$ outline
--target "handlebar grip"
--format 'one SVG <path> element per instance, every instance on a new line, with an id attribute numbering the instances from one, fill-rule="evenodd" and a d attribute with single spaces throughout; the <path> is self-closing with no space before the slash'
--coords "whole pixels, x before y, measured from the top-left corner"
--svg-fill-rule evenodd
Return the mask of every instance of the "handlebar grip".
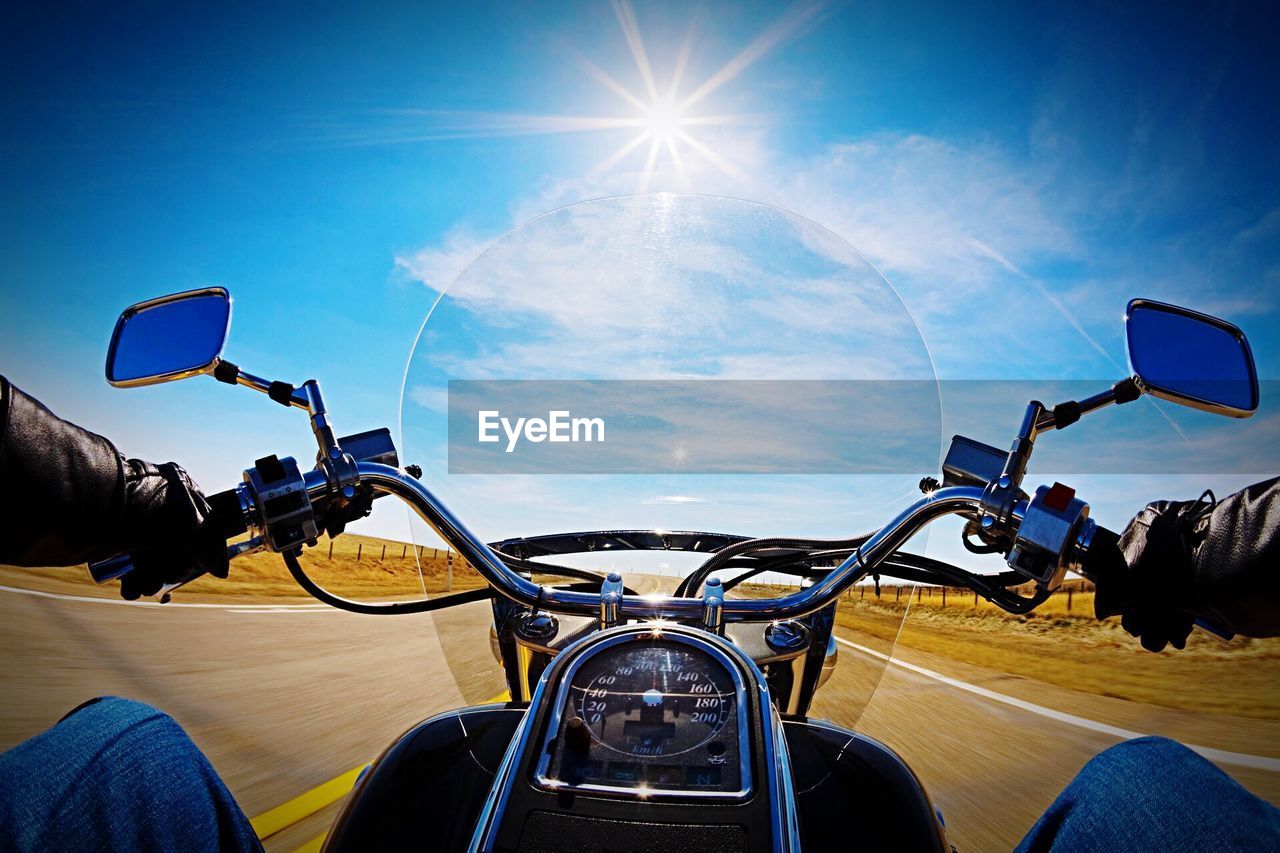
<path id="1" fill-rule="evenodd" d="M 92 580 L 99 585 L 121 578 L 133 570 L 134 566 L 130 554 L 122 554 L 101 561 L 88 563 L 88 569 Z"/>
<path id="2" fill-rule="evenodd" d="M 1080 573 L 1090 581 L 1096 582 L 1125 574 L 1129 569 L 1119 545 L 1120 535 L 1098 524 L 1094 531 L 1085 557 L 1081 564 Z"/>
<path id="3" fill-rule="evenodd" d="M 1089 546 L 1088 553 L 1081 568 L 1081 573 L 1096 584 L 1100 579 L 1105 583 L 1108 578 L 1116 577 L 1128 570 L 1128 565 L 1119 547 L 1119 534 L 1101 526 L 1097 526 Z M 1205 617 L 1195 618 L 1195 626 L 1226 641 L 1233 640 L 1235 633 Z"/>
<path id="4" fill-rule="evenodd" d="M 210 495 L 206 499 L 210 507 L 210 514 L 206 523 L 226 539 L 232 539 L 247 532 L 238 486 L 227 490 Z"/>
<path id="5" fill-rule="evenodd" d="M 237 486 L 233 488 L 207 496 L 206 500 L 211 508 L 206 524 L 225 539 L 232 539 L 246 532 L 247 528 Z M 121 578 L 130 573 L 134 567 L 130 554 L 121 554 L 88 565 L 90 576 L 96 584 L 104 584 Z"/>

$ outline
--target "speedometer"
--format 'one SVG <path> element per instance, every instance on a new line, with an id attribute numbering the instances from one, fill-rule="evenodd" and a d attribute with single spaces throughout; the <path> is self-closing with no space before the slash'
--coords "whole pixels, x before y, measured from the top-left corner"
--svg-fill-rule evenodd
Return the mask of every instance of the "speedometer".
<path id="1" fill-rule="evenodd" d="M 675 797 L 738 800 L 749 797 L 752 789 L 750 755 L 752 700 L 747 684 L 751 674 L 724 640 L 697 629 L 678 625 L 648 626 L 638 624 L 607 630 L 566 659 L 546 675 L 555 692 L 535 776 L 536 784 L 548 790 L 572 789 L 593 795 L 651 798 Z"/>
<path id="2" fill-rule="evenodd" d="M 728 673 L 705 655 L 692 649 L 669 645 L 645 649 L 628 648 L 626 654 L 602 654 L 587 662 L 574 678 L 571 701 L 594 741 L 615 752 L 636 756 L 676 755 L 706 745 L 719 735 L 733 711 L 736 693 Z"/>

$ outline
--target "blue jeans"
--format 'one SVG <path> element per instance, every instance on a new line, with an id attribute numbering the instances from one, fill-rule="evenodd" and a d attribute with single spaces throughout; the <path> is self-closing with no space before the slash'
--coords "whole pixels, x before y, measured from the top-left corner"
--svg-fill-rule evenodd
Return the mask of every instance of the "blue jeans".
<path id="1" fill-rule="evenodd" d="M 170 717 L 148 706 L 118 698 L 104 698 L 79 707 L 50 730 L 0 756 L 0 850 L 262 850 L 253 829 L 205 757 Z M 1151 737 L 1128 741 L 1107 749 L 1090 761 L 1050 807 L 1019 846 L 1018 851 L 1215 850 L 1280 851 L 1280 810 L 1253 796 L 1209 762 L 1174 741 Z"/>
<path id="2" fill-rule="evenodd" d="M 0 756 L 0 851 L 158 850 L 173 851 L 261 851 L 261 845 L 247 819 L 204 755 L 171 717 L 146 705 L 110 696 L 82 705 L 52 728 Z"/>
<path id="3" fill-rule="evenodd" d="M 1115 745 L 1091 759 L 1042 816 L 1017 848 L 1020 853 L 1038 853 L 1042 851 L 1192 850 L 1197 851 L 1280 851 L 1280 810 L 1253 795 L 1205 759 L 1173 740 L 1146 736 Z"/>

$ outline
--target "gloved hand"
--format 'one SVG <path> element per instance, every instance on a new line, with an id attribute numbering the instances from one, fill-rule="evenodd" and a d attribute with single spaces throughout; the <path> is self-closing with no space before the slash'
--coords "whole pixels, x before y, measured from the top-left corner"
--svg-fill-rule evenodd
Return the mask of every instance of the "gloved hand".
<path id="1" fill-rule="evenodd" d="M 1122 627 L 1148 650 L 1159 653 L 1169 644 L 1182 650 L 1195 623 L 1196 587 L 1195 551 L 1204 538 L 1213 503 L 1211 493 L 1206 493 L 1211 500 L 1181 501 L 1161 501 L 1151 503 L 1131 521 L 1116 543 L 1118 554 L 1108 562 L 1104 560 L 1095 566 L 1096 586 L 1095 613 L 1099 619 L 1120 614 Z M 1110 542 L 1097 542 L 1099 548 L 1107 548 Z"/>
<path id="2" fill-rule="evenodd" d="M 136 568 L 121 580 L 121 597 L 131 600 L 158 592 L 162 585 L 188 582 L 207 572 L 219 578 L 226 578 L 228 574 L 225 537 L 210 524 L 210 506 L 187 472 L 175 463 L 156 465 L 132 458 L 124 462 L 125 504 L 122 515 L 123 533 L 132 546 L 130 553 Z"/>

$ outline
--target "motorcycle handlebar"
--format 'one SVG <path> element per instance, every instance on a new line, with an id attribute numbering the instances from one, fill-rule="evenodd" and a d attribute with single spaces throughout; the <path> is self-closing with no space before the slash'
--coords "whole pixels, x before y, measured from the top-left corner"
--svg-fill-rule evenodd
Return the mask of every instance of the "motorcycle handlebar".
<path id="1" fill-rule="evenodd" d="M 233 539 L 247 532 L 248 526 L 245 517 L 245 508 L 243 495 L 240 485 L 205 497 L 211 509 L 205 524 L 224 539 Z M 88 568 L 92 580 L 99 585 L 121 578 L 130 573 L 134 567 L 131 555 L 121 554 L 101 561 L 89 563 Z M 228 547 L 228 557 L 237 556 L 246 552 L 241 543 Z"/>
<path id="2" fill-rule="evenodd" d="M 361 483 L 381 492 L 400 497 L 468 561 L 500 595 L 527 606 L 580 615 L 601 616 L 603 611 L 616 618 L 662 618 L 697 619 L 703 616 L 706 605 L 701 598 L 666 596 L 622 597 L 621 602 L 607 601 L 602 594 L 541 586 L 513 571 L 493 550 L 460 522 L 425 486 L 398 468 L 361 461 L 357 466 Z M 942 516 L 954 514 L 972 516 L 982 507 L 983 489 L 971 486 L 955 486 L 938 489 L 919 499 L 873 535 L 843 563 L 814 585 L 779 599 L 724 599 L 720 608 L 725 621 L 762 621 L 795 618 L 816 611 L 834 601 L 845 589 L 870 572 L 924 526 Z"/>
<path id="3" fill-rule="evenodd" d="M 372 462 L 357 462 L 359 480 L 377 493 L 394 495 L 402 499 L 464 557 L 500 595 L 528 606 L 574 614 L 598 616 L 607 610 L 613 618 L 666 618 L 697 619 L 703 616 L 707 604 L 700 598 L 668 596 L 623 596 L 620 603 L 605 600 L 602 594 L 540 586 L 511 569 L 498 555 L 455 517 L 449 509 L 415 478 L 399 468 Z M 818 583 L 780 599 L 725 599 L 720 608 L 724 621 L 762 621 L 795 618 L 816 611 L 834 601 L 843 591 L 869 573 L 923 527 L 937 518 L 952 514 L 973 516 L 982 506 L 983 490 L 969 485 L 941 488 L 919 499 L 873 535 L 862 546 Z M 215 496 L 220 522 L 235 535 L 244 530 L 244 493 L 238 487 Z M 89 565 L 90 575 L 99 584 L 119 579 L 134 568 L 128 554 Z M 312 501 L 323 498 L 331 488 L 322 472 L 308 472 L 305 478 Z M 264 547 L 260 536 L 228 546 L 229 559 Z"/>

